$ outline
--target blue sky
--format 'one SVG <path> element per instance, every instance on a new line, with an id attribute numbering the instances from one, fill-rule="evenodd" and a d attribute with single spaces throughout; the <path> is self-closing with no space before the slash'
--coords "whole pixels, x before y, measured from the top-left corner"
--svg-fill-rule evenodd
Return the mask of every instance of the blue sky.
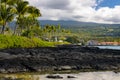
<path id="1" fill-rule="evenodd" d="M 97 8 L 103 7 L 107 7 L 114 8 L 116 5 L 120 5 L 120 0 L 103 0 L 98 6 Z"/>
<path id="2" fill-rule="evenodd" d="M 70 20 L 86 22 L 90 22 L 103 23 L 117 24 L 119 23 L 120 25 L 120 0 L 26 0 L 29 1 L 31 5 L 35 6 L 40 9 L 42 15 L 43 16 L 38 19 L 45 20 Z"/>

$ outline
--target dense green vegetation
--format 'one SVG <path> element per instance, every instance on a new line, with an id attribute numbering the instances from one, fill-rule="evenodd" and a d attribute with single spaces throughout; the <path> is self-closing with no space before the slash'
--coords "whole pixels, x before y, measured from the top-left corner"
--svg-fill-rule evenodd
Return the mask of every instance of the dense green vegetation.
<path id="1" fill-rule="evenodd" d="M 1 49 L 6 48 L 25 48 L 40 47 L 53 47 L 59 44 L 59 45 L 62 44 L 70 44 L 67 42 L 52 42 L 44 41 L 39 38 L 33 37 L 35 38 L 30 38 L 19 36 L 4 35 L 0 35 L 0 49 L 3 48 Z"/>
<path id="2" fill-rule="evenodd" d="M 96 40 L 100 42 L 120 42 L 120 24 L 101 24 L 95 23 L 85 22 L 69 21 L 54 21 L 42 20 L 44 21 L 40 21 L 42 26 L 43 26 L 47 23 L 57 25 L 57 24 L 61 24 L 61 27 L 65 29 L 69 29 L 71 32 L 70 36 L 74 38 L 78 38 L 75 40 L 79 41 L 78 40 L 81 42 L 84 42 L 82 41 L 87 42 L 89 40 Z M 73 42 L 75 41 L 70 41 Z M 69 36 L 68 38 L 70 38 Z"/>
<path id="3" fill-rule="evenodd" d="M 73 27 L 69 28 L 74 32 L 72 33 L 76 33 L 74 34 L 79 37 L 79 38 L 84 40 L 85 41 L 92 40 L 96 40 L 100 42 L 120 42 L 120 32 L 119 28 L 120 28 L 119 26 L 114 27 L 113 25 L 113 27 L 107 26 L 109 27 L 101 26 L 98 26 L 94 27 L 75 27 L 77 28 Z"/>
<path id="4" fill-rule="evenodd" d="M 54 46 L 54 43 L 41 40 L 38 38 L 34 38 L 30 39 L 26 37 L 17 36 L 13 36 L 7 35 L 8 36 L 4 35 L 0 35 L 0 48 L 19 48 L 17 47 L 22 48 L 35 47 L 43 47 Z"/>

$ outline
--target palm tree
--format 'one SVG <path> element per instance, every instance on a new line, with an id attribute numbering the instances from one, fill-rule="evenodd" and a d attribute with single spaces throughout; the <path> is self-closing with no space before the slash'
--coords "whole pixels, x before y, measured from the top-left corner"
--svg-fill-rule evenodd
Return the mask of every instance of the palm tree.
<path id="1" fill-rule="evenodd" d="M 5 3 L 7 5 L 12 5 L 10 6 L 14 5 L 14 4 L 17 0 L 12 1 L 14 0 L 1 0 L 1 3 Z"/>
<path id="2" fill-rule="evenodd" d="M 25 31 L 29 31 L 35 27 L 39 27 L 40 29 L 39 21 L 36 19 L 31 18 L 31 17 L 28 16 L 23 18 L 24 21 L 22 25 L 25 27 L 23 27 Z"/>
<path id="3" fill-rule="evenodd" d="M 35 26 L 33 25 L 39 25 L 39 24 L 36 18 L 40 16 L 41 16 L 41 14 L 39 10 L 40 9 L 35 8 L 37 7 L 29 6 L 29 5 L 28 1 L 18 0 L 17 1 L 15 6 L 16 10 L 17 18 L 16 25 L 14 31 L 14 35 L 16 32 L 17 26 L 21 28 L 21 33 L 24 27 L 25 28 L 24 26 L 27 26 L 28 31 L 29 30 L 31 25 Z"/>
<path id="4" fill-rule="evenodd" d="M 53 33 L 51 33 L 53 38 L 54 38 L 55 41 L 57 41 L 56 38 L 56 28 L 57 30 L 56 26 L 53 25 L 49 28 L 51 28 L 51 32 Z"/>
<path id="5" fill-rule="evenodd" d="M 31 6 L 30 7 L 28 1 L 20 0 L 13 0 L 15 1 L 11 0 L 0 0 L 0 25 L 2 25 L 2 28 L 1 33 L 4 34 L 5 27 L 7 23 L 8 22 L 9 22 L 16 18 L 17 22 L 16 20 L 16 25 L 14 29 L 14 35 L 16 32 L 16 28 L 17 30 L 19 26 L 19 29 L 21 29 L 20 33 L 22 32 L 23 28 L 27 28 L 24 26 L 30 27 L 31 25 L 35 26 L 39 26 L 39 21 L 38 23 L 37 17 L 41 16 L 40 10 L 35 7 Z"/>
<path id="6" fill-rule="evenodd" d="M 31 24 L 29 24 L 34 26 L 35 25 L 39 26 L 39 22 L 38 22 L 37 18 L 41 16 L 40 10 L 35 7 L 31 6 L 28 7 L 28 12 L 29 14 L 28 19 L 30 20 Z M 30 27 L 29 25 L 28 27 Z"/>
<path id="7" fill-rule="evenodd" d="M 33 18 L 40 17 L 41 15 L 40 10 L 35 7 L 31 6 L 29 6 L 28 9 L 28 13 L 30 13 L 30 15 L 29 16 Z"/>
<path id="8" fill-rule="evenodd" d="M 55 38 L 57 42 L 58 40 L 58 39 L 61 27 L 59 23 L 56 27 L 56 35 Z"/>
<path id="9" fill-rule="evenodd" d="M 16 25 L 14 31 L 14 35 L 16 32 L 17 27 L 18 25 L 21 29 L 21 31 L 22 33 L 23 25 L 22 26 L 24 16 L 27 12 L 29 2 L 28 4 L 28 1 L 18 0 L 17 0 L 14 6 L 15 6 L 16 10 L 17 18 Z"/>
<path id="10" fill-rule="evenodd" d="M 1 34 L 4 34 L 4 32 L 7 22 L 9 22 L 13 20 L 14 18 L 14 9 L 15 8 L 11 7 L 5 3 L 2 2 L 0 6 L 1 15 L 0 16 L 0 21 L 2 25 Z"/>
<path id="11" fill-rule="evenodd" d="M 52 30 L 50 25 L 45 25 L 44 29 L 43 30 L 45 35 L 45 39 L 49 41 L 50 41 L 51 35 Z"/>

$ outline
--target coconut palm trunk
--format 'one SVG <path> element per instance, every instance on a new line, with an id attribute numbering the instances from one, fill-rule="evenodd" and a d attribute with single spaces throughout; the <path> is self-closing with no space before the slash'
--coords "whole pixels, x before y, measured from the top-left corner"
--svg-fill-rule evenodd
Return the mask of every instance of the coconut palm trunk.
<path id="1" fill-rule="evenodd" d="M 17 24 L 15 22 L 15 25 L 13 35 L 17 34 L 16 33 L 17 28 Z"/>
<path id="2" fill-rule="evenodd" d="M 5 26 L 5 25 L 4 23 L 1 30 L 1 34 L 4 34 Z"/>
<path id="3" fill-rule="evenodd" d="M 6 4 L 2 3 L 1 3 L 0 7 L 1 5 L 0 12 L 1 10 L 0 20 L 2 25 L 1 34 L 4 34 L 6 26 L 6 23 L 12 21 L 14 16 L 13 8 L 9 6 L 7 5 L 9 4 L 4 3 Z"/>

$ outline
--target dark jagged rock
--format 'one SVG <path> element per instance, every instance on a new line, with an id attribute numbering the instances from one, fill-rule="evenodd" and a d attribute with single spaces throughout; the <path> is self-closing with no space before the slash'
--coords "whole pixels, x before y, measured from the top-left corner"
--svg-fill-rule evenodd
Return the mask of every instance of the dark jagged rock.
<path id="1" fill-rule="evenodd" d="M 77 77 L 71 76 L 67 76 L 67 78 L 75 78 Z"/>
<path id="2" fill-rule="evenodd" d="M 61 79 L 64 78 L 58 75 L 49 75 L 45 77 L 48 78 L 57 79 Z"/>
<path id="3" fill-rule="evenodd" d="M 42 71 L 51 70 L 55 71 L 64 70 L 86 70 L 90 69 L 95 70 L 120 70 L 120 50 L 101 49 L 94 47 L 84 47 L 78 46 L 72 45 L 74 46 L 66 47 L 67 46 L 49 47 L 34 48 L 30 48 L 22 49 L 24 48 L 6 49 L 0 50 L 0 72 L 4 73 L 13 72 L 18 72 L 35 71 Z"/>

